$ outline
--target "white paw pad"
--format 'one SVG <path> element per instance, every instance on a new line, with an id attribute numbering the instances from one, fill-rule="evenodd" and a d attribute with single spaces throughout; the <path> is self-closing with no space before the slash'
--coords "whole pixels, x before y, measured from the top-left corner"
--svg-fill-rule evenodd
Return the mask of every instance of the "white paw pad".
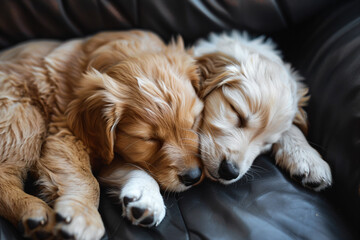
<path id="1" fill-rule="evenodd" d="M 306 150 L 301 152 L 301 154 L 291 155 L 295 158 L 293 162 L 290 167 L 290 174 L 292 178 L 302 183 L 303 186 L 310 188 L 316 191 L 319 191 L 328 187 L 332 184 L 332 178 L 331 171 L 329 166 L 320 156 L 315 150 L 311 148 L 307 148 Z"/>
<path id="2" fill-rule="evenodd" d="M 159 191 L 160 190 L 143 187 L 127 185 L 121 191 L 120 198 L 122 202 L 123 210 L 123 216 L 130 220 L 134 225 L 138 225 L 146 227 L 156 226 L 161 222 L 165 216 L 166 209 L 164 203 L 163 199 Z"/>

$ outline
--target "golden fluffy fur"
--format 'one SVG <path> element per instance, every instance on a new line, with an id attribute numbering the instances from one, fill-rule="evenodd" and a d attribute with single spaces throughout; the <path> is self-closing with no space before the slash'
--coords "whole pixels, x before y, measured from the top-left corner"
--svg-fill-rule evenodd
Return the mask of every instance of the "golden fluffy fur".
<path id="1" fill-rule="evenodd" d="M 259 154 L 273 149 L 277 164 L 289 171 L 292 176 L 300 178 L 303 185 L 319 190 L 331 185 L 331 173 L 328 165 L 313 148 L 309 145 L 304 136 L 307 131 L 306 112 L 302 109 L 308 100 L 307 89 L 301 81 L 300 77 L 291 69 L 290 65 L 283 62 L 273 43 L 262 38 L 250 39 L 247 34 L 234 31 L 230 34 L 212 34 L 208 40 L 200 40 L 195 47 L 195 54 L 198 58 L 202 81 L 200 95 L 204 102 L 204 110 L 201 128 L 201 140 L 200 149 L 206 172 L 210 178 L 228 184 L 240 179 L 250 168 L 254 160 Z"/>
<path id="2" fill-rule="evenodd" d="M 107 174 L 122 168 L 127 162 L 126 168 L 137 166 L 150 173 L 164 189 L 179 191 L 186 189 L 178 177 L 190 169 L 202 166 L 197 156 L 198 148 L 198 136 L 195 132 L 202 105 L 195 92 L 199 81 L 193 59 L 185 50 L 181 39 L 166 46 L 156 35 L 141 31 L 102 33 L 89 38 L 65 42 L 47 41 L 27 43 L 0 53 L 0 146 L 0 214 L 14 224 L 20 223 L 24 228 L 26 236 L 42 238 L 54 234 L 60 236 L 72 235 L 77 239 L 98 239 L 104 234 L 104 228 L 97 209 L 99 198 L 99 186 L 91 171 L 100 171 L 101 162 L 107 164 L 117 162 L 103 170 L 102 179 L 106 182 Z M 41 199 L 27 194 L 23 191 L 23 183 L 29 170 L 36 175 L 41 191 Z"/>

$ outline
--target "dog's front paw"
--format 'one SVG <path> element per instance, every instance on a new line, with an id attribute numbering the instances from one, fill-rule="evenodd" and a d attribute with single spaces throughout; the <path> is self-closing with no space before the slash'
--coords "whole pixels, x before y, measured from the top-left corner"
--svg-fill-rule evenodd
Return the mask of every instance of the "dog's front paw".
<path id="1" fill-rule="evenodd" d="M 44 203 L 43 204 L 33 203 L 25 214 L 22 218 L 18 225 L 19 231 L 22 232 L 25 237 L 31 237 L 29 238 L 40 240 L 51 239 L 54 237 L 52 232 L 55 223 L 54 218 L 54 212 L 49 206 Z"/>
<path id="2" fill-rule="evenodd" d="M 120 200 L 122 201 L 123 211 L 123 216 L 130 220 L 134 225 L 138 225 L 146 227 L 156 226 L 161 222 L 165 216 L 166 209 L 164 203 L 163 199 L 158 189 L 154 188 L 151 186 L 135 186 L 132 184 L 128 184 L 123 187 L 120 194 Z"/>
<path id="3" fill-rule="evenodd" d="M 289 167 L 289 171 L 292 178 L 299 182 L 304 186 L 313 190 L 318 191 L 322 190 L 328 187 L 332 184 L 332 178 L 331 171 L 329 166 L 313 148 L 308 147 L 289 156 L 293 158 Z"/>
<path id="4" fill-rule="evenodd" d="M 102 220 L 98 211 L 95 206 L 91 206 L 84 203 L 76 200 L 66 199 L 59 199 L 56 204 L 55 207 L 56 214 L 55 218 L 57 223 L 55 229 L 55 234 L 62 239 L 89 240 L 99 240 L 105 234 L 105 229 L 103 225 Z"/>

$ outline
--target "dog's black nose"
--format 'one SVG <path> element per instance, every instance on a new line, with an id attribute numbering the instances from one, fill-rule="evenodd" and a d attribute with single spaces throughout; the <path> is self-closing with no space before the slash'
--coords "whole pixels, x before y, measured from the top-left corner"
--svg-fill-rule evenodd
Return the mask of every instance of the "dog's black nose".
<path id="1" fill-rule="evenodd" d="M 237 166 L 233 163 L 231 161 L 227 161 L 225 158 L 221 163 L 218 170 L 219 177 L 226 180 L 231 180 L 237 178 L 239 174 L 239 170 Z"/>
<path id="2" fill-rule="evenodd" d="M 200 180 L 202 173 L 201 169 L 198 167 L 191 169 L 184 174 L 179 176 L 180 181 L 186 186 L 194 185 L 196 183 Z"/>

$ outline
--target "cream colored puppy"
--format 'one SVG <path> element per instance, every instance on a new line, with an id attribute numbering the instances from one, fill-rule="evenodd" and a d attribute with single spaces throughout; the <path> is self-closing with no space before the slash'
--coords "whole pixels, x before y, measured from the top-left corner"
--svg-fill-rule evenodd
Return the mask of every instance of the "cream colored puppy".
<path id="1" fill-rule="evenodd" d="M 235 182 L 247 172 L 258 155 L 272 149 L 277 164 L 288 171 L 292 177 L 300 180 L 303 185 L 318 191 L 331 185 L 332 179 L 329 166 L 321 157 L 318 152 L 309 145 L 304 135 L 307 130 L 306 114 L 302 108 L 308 100 L 307 91 L 299 76 L 291 69 L 290 65 L 283 62 L 272 41 L 262 38 L 250 39 L 247 34 L 234 31 L 230 34 L 212 34 L 208 40 L 201 40 L 195 45 L 194 53 L 197 58 L 203 80 L 202 89 L 200 94 L 204 102 L 204 114 L 201 128 L 200 149 L 207 176 L 214 180 L 227 184 Z"/>

